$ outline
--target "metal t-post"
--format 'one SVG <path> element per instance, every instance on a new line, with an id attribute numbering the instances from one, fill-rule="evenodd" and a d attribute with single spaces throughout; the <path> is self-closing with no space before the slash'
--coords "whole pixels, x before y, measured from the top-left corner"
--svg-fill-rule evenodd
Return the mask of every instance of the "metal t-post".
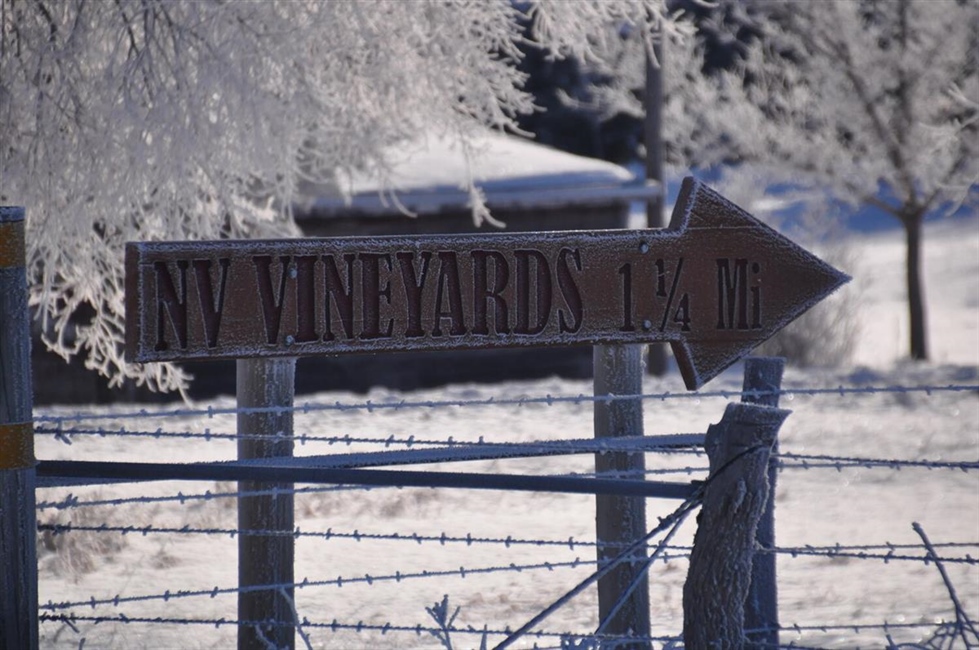
<path id="1" fill-rule="evenodd" d="M 655 62 L 647 53 L 646 62 L 645 111 L 644 129 L 646 156 L 646 179 L 659 183 L 659 193 L 647 203 L 646 228 L 662 228 L 666 225 L 664 217 L 664 207 L 666 184 L 663 167 L 662 115 L 664 49 L 661 41 L 654 45 Z M 668 369 L 668 360 L 665 344 L 659 343 L 648 346 L 647 372 L 651 375 L 664 376 Z"/>
<path id="2" fill-rule="evenodd" d="M 597 552 L 599 565 L 621 552 L 622 545 L 630 543 L 646 535 L 645 500 L 641 497 L 596 495 Z M 593 353 L 595 397 L 638 395 L 642 393 L 642 345 L 596 345 Z M 594 405 L 595 438 L 643 435 L 642 400 L 637 399 L 596 401 Z M 635 637 L 649 637 L 650 626 L 648 579 L 644 575 L 613 618 L 604 625 L 604 632 L 611 635 Z M 643 568 L 646 552 L 641 549 L 632 562 L 623 564 L 599 580 L 598 585 L 600 621 L 604 623 L 621 597 Z M 596 453 L 596 473 L 616 472 L 619 477 L 642 480 L 645 476 L 644 454 L 626 453 Z M 629 642 L 613 646 L 625 650 L 644 650 L 650 648 L 649 642 Z"/>
<path id="3" fill-rule="evenodd" d="M 32 384 L 30 358 L 30 332 L 27 294 L 24 208 L 0 206 L 0 339 L 0 650 L 26 650 L 38 648 L 38 620 L 34 452 L 32 418 Z"/>
<path id="4" fill-rule="evenodd" d="M 295 380 L 295 358 L 256 358 L 237 360 L 237 426 L 239 437 L 238 460 L 293 456 L 293 411 Z M 294 501 L 291 483 L 260 483 L 252 481 L 239 481 L 239 492 L 274 491 L 270 494 L 238 497 L 239 551 L 239 588 L 264 585 L 292 585 L 294 580 Z M 270 647 L 290 649 L 295 648 L 295 627 L 294 590 L 290 587 L 238 592 L 238 616 L 240 621 L 262 621 L 268 624 L 240 625 L 238 632 L 238 650 L 265 650 Z M 264 531 L 253 534 L 243 531 Z"/>
<path id="5" fill-rule="evenodd" d="M 768 472 L 769 489 L 767 501 L 756 534 L 757 548 L 764 552 L 755 552 L 752 565 L 751 583 L 745 605 L 746 648 L 764 648 L 779 647 L 779 627 L 775 546 L 775 529 L 774 508 L 778 467 L 778 439 L 776 435 L 769 461 Z M 743 391 L 771 391 L 767 394 L 752 395 L 744 394 L 741 402 L 777 408 L 779 403 L 779 391 L 785 364 L 785 358 L 751 357 L 745 360 Z"/>

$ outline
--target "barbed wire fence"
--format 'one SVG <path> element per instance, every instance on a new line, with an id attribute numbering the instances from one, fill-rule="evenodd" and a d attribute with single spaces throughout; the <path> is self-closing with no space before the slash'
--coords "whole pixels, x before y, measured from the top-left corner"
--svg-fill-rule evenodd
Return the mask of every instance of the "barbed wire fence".
<path id="1" fill-rule="evenodd" d="M 502 576 L 583 575 L 588 582 L 601 570 L 594 548 L 616 544 L 586 536 L 489 535 L 478 530 L 415 531 L 383 529 L 371 521 L 371 529 L 333 527 L 309 531 L 301 521 L 292 531 L 244 529 L 231 525 L 133 523 L 116 521 L 111 513 L 127 508 L 175 509 L 233 504 L 243 496 L 280 494 L 282 489 L 241 491 L 226 483 L 199 491 L 140 494 L 112 480 L 96 487 L 63 485 L 42 488 L 37 505 L 39 538 L 57 554 L 62 541 L 78 535 L 178 539 L 233 539 L 241 535 L 286 535 L 311 543 L 352 543 L 369 555 L 376 544 L 419 550 L 427 558 L 452 549 L 476 553 L 477 560 L 459 566 L 356 573 L 305 577 L 294 582 L 246 587 L 295 594 L 296 601 L 309 590 L 427 583 L 452 592 L 450 580 Z M 971 401 L 979 384 L 958 383 L 945 385 L 796 387 L 774 391 L 717 390 L 694 393 L 653 392 L 635 395 L 520 395 L 425 400 L 393 396 L 379 400 L 307 402 L 288 408 L 242 409 L 227 407 L 132 409 L 35 415 L 35 434 L 65 448 L 90 441 L 112 442 L 122 450 L 129 440 L 217 443 L 234 443 L 248 436 L 196 424 L 249 412 L 288 412 L 310 416 L 332 413 L 371 420 L 387 413 L 461 411 L 468 409 L 504 409 L 549 408 L 638 399 L 646 403 L 682 403 L 713 398 L 727 400 L 766 395 L 823 400 L 877 396 L 960 396 Z M 778 546 L 758 552 L 775 554 L 781 561 L 852 562 L 921 566 L 939 574 L 948 602 L 929 602 L 916 621 L 823 621 L 780 624 L 784 647 L 810 647 L 808 639 L 830 639 L 833 648 L 849 635 L 893 648 L 976 647 L 979 597 L 971 592 L 961 597 L 949 567 L 964 569 L 955 576 L 975 582 L 979 553 L 979 539 L 930 541 L 923 526 L 914 524 L 920 543 L 886 541 Z M 365 467 L 401 464 L 477 461 L 485 463 L 614 452 L 642 453 L 666 460 L 644 472 L 648 476 L 674 476 L 696 483 L 707 475 L 700 433 L 678 433 L 658 437 L 655 445 L 632 439 L 566 439 L 519 442 L 486 439 L 486 435 L 468 431 L 464 420 L 454 435 L 325 435 L 314 427 L 287 437 L 298 447 L 345 448 L 345 452 L 315 457 L 318 463 L 330 457 L 336 467 Z M 429 607 L 413 602 L 420 619 L 412 624 L 372 617 L 367 620 L 310 617 L 301 603 L 294 602 L 294 629 L 305 647 L 330 646 L 330 635 L 347 634 L 364 646 L 389 640 L 391 647 L 413 646 L 478 647 L 482 642 L 503 643 L 519 632 L 520 642 L 541 648 L 606 648 L 618 643 L 649 643 L 666 648 L 681 646 L 679 631 L 649 636 L 626 636 L 553 629 L 537 623 L 531 608 L 511 616 L 531 620 L 525 627 L 457 624 L 456 600 L 449 596 Z M 196 603 L 237 595 L 243 588 L 229 583 L 193 590 L 165 584 L 167 573 L 153 574 L 165 585 L 80 598 L 41 598 L 42 635 L 54 643 L 82 645 L 92 632 L 116 626 L 124 638 L 129 627 L 228 630 L 259 623 L 226 616 L 195 615 Z M 938 473 L 964 474 L 971 483 L 979 470 L 979 458 L 962 458 L 961 454 L 979 452 L 976 440 L 965 440 L 964 448 L 931 457 L 893 458 L 881 455 L 811 453 L 785 442 L 776 459 L 780 473 L 823 472 L 839 475 L 856 470 L 879 472 L 926 471 L 923 481 Z M 357 485 L 305 485 L 287 489 L 294 497 L 341 498 L 400 488 Z M 670 567 L 689 561 L 691 546 L 649 539 L 650 563 Z M 522 549 L 548 553 L 572 553 L 574 557 L 511 562 L 489 559 Z M 578 469 L 542 474 L 550 478 L 617 479 L 617 474 Z M 483 609 L 464 602 L 460 614 L 468 620 Z M 631 562 L 633 549 L 621 544 L 620 562 Z M 171 421 L 193 422 L 183 432 L 165 424 Z M 565 606 L 570 598 L 552 603 L 555 609 Z M 117 495 L 105 495 L 99 490 L 122 491 Z"/>

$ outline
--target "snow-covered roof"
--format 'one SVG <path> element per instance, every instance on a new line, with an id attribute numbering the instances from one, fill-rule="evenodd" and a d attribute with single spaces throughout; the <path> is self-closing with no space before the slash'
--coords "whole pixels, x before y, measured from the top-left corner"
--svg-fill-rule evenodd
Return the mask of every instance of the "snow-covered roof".
<path id="1" fill-rule="evenodd" d="M 337 188 L 312 187 L 303 189 L 304 200 L 299 201 L 300 208 L 325 216 L 356 214 L 377 215 L 398 213 L 404 208 L 419 214 L 468 208 L 467 175 L 471 172 L 476 186 L 484 192 L 487 204 L 494 208 L 507 207 L 536 207 L 560 205 L 648 200 L 659 193 L 658 185 L 637 177 L 624 167 L 604 161 L 570 154 L 518 137 L 489 132 L 470 141 L 471 163 L 467 165 L 466 156 L 461 144 L 448 138 L 431 136 L 410 144 L 397 147 L 387 152 L 391 166 L 390 185 L 383 186 L 377 173 L 361 171 L 343 174 L 338 184 L 349 193 L 346 199 Z"/>

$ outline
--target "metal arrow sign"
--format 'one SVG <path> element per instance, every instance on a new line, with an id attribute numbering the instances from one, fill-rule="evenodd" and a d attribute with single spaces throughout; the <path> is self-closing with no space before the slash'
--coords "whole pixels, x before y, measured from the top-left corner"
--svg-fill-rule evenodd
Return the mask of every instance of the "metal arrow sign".
<path id="1" fill-rule="evenodd" d="M 696 180 L 686 178 L 667 229 L 230 241 L 129 243 L 126 250 L 127 358 L 136 362 L 284 356 L 613 343 L 671 342 L 687 388 L 696 390 L 849 279 Z"/>

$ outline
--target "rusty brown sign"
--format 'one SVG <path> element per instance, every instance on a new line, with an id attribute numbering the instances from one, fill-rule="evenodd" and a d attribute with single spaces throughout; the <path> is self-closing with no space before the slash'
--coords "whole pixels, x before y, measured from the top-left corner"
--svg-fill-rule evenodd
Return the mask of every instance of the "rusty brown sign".
<path id="1" fill-rule="evenodd" d="M 688 389 L 698 388 L 849 279 L 694 179 L 685 179 L 668 229 L 228 241 L 128 243 L 126 250 L 126 316 L 127 358 L 137 362 L 378 352 L 669 341 Z"/>

